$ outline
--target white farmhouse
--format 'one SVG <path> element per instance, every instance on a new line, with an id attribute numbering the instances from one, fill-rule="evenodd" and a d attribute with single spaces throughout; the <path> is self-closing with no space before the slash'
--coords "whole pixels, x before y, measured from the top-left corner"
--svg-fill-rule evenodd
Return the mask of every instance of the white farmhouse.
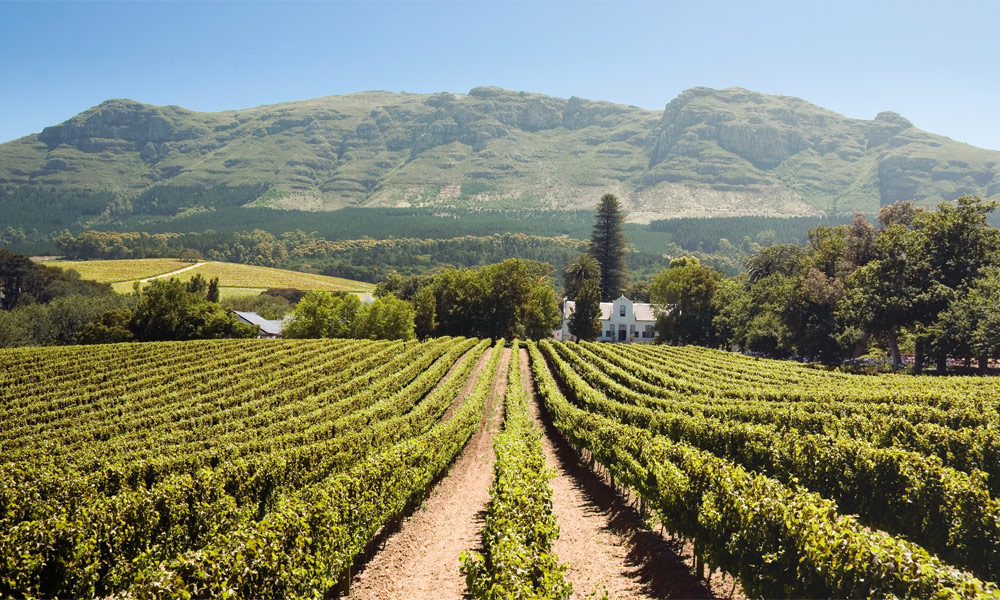
<path id="1" fill-rule="evenodd" d="M 623 295 L 613 302 L 601 302 L 601 333 L 598 339 L 602 341 L 613 342 L 624 342 L 653 341 L 656 335 L 654 328 L 656 319 L 653 308 L 649 303 L 635 303 Z M 553 333 L 555 338 L 561 340 L 571 340 L 576 338 L 569 333 L 569 321 L 575 309 L 575 301 L 565 300 L 562 319 L 562 328 Z"/>

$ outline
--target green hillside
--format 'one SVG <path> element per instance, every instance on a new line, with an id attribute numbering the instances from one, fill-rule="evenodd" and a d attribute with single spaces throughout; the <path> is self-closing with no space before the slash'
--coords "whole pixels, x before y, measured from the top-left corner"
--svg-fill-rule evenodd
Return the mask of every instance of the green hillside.
<path id="1" fill-rule="evenodd" d="M 123 293 L 131 291 L 134 283 L 154 278 L 171 276 L 186 281 L 198 274 L 208 280 L 218 277 L 220 287 L 229 295 L 254 294 L 269 288 L 293 288 L 303 290 L 321 289 L 369 295 L 375 289 L 372 284 L 335 277 L 260 266 L 214 261 L 191 263 L 169 258 L 73 261 L 65 260 L 50 260 L 42 264 L 78 271 L 82 278 L 105 283 L 112 283 L 115 290 Z"/>
<path id="2" fill-rule="evenodd" d="M 127 100 L 110 100 L 36 134 L 0 145 L 0 205 L 12 226 L 48 230 L 150 215 L 169 220 L 236 206 L 325 211 L 351 206 L 464 210 L 491 209 L 590 210 L 604 192 L 618 194 L 634 222 L 690 216 L 805 216 L 877 210 L 882 204 L 911 199 L 928 206 L 966 194 L 1000 196 L 1000 152 L 976 148 L 919 130 L 898 114 L 882 113 L 872 120 L 851 119 L 796 98 L 762 94 L 738 88 L 687 90 L 658 112 L 604 102 L 479 87 L 464 95 L 367 92 L 217 113 L 200 113 L 173 106 L 151 106 Z"/>

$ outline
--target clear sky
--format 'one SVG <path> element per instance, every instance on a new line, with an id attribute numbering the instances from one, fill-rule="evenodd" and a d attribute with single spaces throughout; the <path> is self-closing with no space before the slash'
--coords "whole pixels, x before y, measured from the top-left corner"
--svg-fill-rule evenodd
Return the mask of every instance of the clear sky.
<path id="1" fill-rule="evenodd" d="M 1000 2 L 915 2 L 511 2 L 14 2 L 0 0 L 0 142 L 41 131 L 109 98 L 128 98 L 152 104 L 174 104 L 200 111 L 226 110 L 373 89 L 427 93 L 443 91 L 462 93 L 482 84 L 565 97 L 576 96 L 660 109 L 681 91 L 694 86 L 738 87 L 801 98 L 852 117 L 871 119 L 883 109 L 899 112 L 920 128 L 979 146 L 1000 150 L 1000 46 L 997 41 Z"/>

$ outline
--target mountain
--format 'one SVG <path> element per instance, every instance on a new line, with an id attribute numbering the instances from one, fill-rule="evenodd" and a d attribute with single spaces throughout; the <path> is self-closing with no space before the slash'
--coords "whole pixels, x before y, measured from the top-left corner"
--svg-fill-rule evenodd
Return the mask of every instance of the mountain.
<path id="1" fill-rule="evenodd" d="M 966 194 L 1000 196 L 1000 152 L 977 148 L 919 130 L 899 114 L 884 111 L 871 120 L 852 119 L 793 97 L 767 95 L 739 88 L 686 90 L 660 111 L 576 98 L 564 99 L 481 86 L 464 95 L 366 92 L 224 112 L 201 113 L 174 106 L 152 106 L 128 100 L 110 100 L 36 134 L 0 145 L 0 202 L 23 208 L 51 194 L 84 195 L 92 214 L 165 213 L 210 209 L 220 204 L 328 211 L 348 206 L 379 207 L 591 209 L 603 193 L 615 193 L 624 201 L 632 221 L 687 216 L 817 216 L 876 211 L 881 205 L 911 199 L 928 206 Z"/>

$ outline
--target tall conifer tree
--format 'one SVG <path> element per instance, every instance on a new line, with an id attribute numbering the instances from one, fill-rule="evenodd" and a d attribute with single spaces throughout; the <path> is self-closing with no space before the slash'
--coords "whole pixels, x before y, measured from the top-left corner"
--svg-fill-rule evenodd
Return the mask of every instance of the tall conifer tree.
<path id="1" fill-rule="evenodd" d="M 596 213 L 589 252 L 599 262 L 601 269 L 600 289 L 602 301 L 613 301 L 623 292 L 627 279 L 627 270 L 625 256 L 627 239 L 624 233 L 624 215 L 619 200 L 612 194 L 605 194 L 601 199 Z"/>

